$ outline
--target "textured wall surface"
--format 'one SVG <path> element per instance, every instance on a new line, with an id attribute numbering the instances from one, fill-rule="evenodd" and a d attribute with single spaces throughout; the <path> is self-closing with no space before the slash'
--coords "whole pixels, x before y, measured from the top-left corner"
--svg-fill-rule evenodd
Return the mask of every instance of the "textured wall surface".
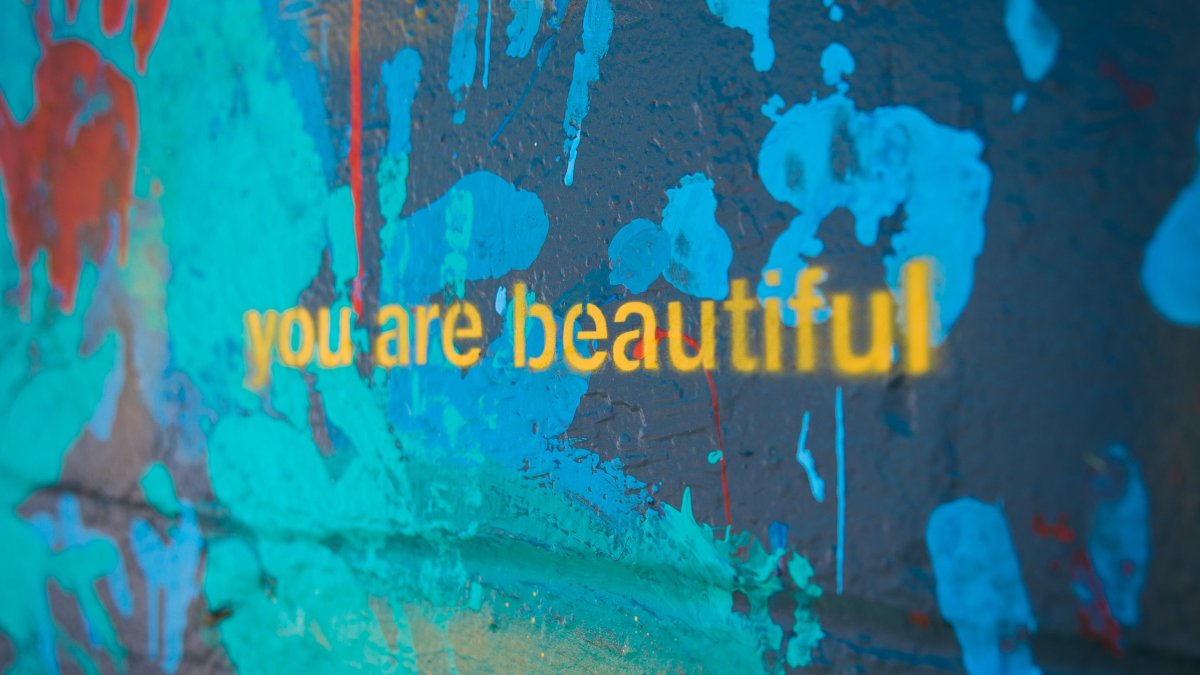
<path id="1" fill-rule="evenodd" d="M 1200 3 L 1169 0 L 1073 2 L 1054 0 L 0 0 L 0 382 L 0 668 L 13 672 L 756 672 L 1183 673 L 1200 668 L 1200 89 Z M 574 303 L 594 303 L 610 320 L 623 302 L 682 303 L 688 334 L 696 333 L 703 300 L 726 300 L 739 279 L 790 327 L 800 320 L 767 273 L 826 269 L 825 293 L 901 292 L 902 269 L 912 260 L 934 267 L 933 370 L 911 374 L 890 353 L 880 374 L 740 372 L 729 363 L 730 330 L 719 326 L 716 369 L 576 372 L 559 357 L 544 371 L 514 367 L 517 301 L 545 302 L 560 319 Z M 484 346 L 480 364 L 460 370 L 434 348 L 427 365 L 386 369 L 373 349 L 383 308 L 458 301 L 481 308 Z M 346 366 L 257 369 L 246 311 L 352 309 Z"/>

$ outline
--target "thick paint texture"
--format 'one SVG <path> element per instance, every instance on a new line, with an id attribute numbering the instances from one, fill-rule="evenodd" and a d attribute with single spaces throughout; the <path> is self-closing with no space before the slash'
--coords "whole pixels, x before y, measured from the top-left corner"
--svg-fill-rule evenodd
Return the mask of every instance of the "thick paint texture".
<path id="1" fill-rule="evenodd" d="M 1061 42 L 1061 33 L 1035 0 L 1005 0 L 1004 25 L 1010 41 L 1017 55 L 1023 73 L 1026 79 L 1032 82 L 1041 81 L 1054 65 Z"/>
<path id="2" fill-rule="evenodd" d="M 1200 275 L 1196 274 L 1197 263 L 1200 259 L 1200 168 L 1192 180 L 1180 193 L 1169 209 L 1146 248 L 1141 274 L 1142 285 L 1156 310 L 1170 321 L 1186 326 L 1200 327 Z M 1200 129 L 1196 135 L 1196 146 L 1200 148 Z"/>
<path id="3" fill-rule="evenodd" d="M 658 224 L 648 220 L 639 218 L 632 221 L 620 229 L 610 242 L 608 251 L 611 270 L 609 277 L 610 283 L 623 285 L 634 293 L 644 292 L 659 276 L 667 267 L 670 260 L 670 239 Z"/>
<path id="4" fill-rule="evenodd" d="M 932 560 L 939 611 L 953 627 L 962 651 L 964 668 L 972 675 L 1010 675 L 1041 672 L 1033 663 L 1032 653 L 1024 635 L 1037 629 L 1007 525 L 1000 509 L 971 498 L 962 498 L 937 507 L 930 516 L 926 531 L 926 543 Z"/>
<path id="5" fill-rule="evenodd" d="M 891 252 L 883 257 L 884 279 L 898 300 L 901 267 L 912 258 L 928 256 L 938 263 L 933 293 L 938 310 L 933 319 L 933 340 L 939 345 L 964 309 L 971 294 L 975 260 L 983 248 L 991 172 L 981 158 L 984 146 L 976 134 L 939 125 L 914 107 L 896 106 L 861 112 L 847 95 L 840 91 L 824 98 L 796 105 L 782 112 L 783 100 L 775 95 L 762 109 L 774 123 L 758 154 L 758 172 L 770 195 L 800 211 L 773 244 L 765 270 L 780 270 L 784 279 L 792 279 L 822 253 L 824 246 L 818 235 L 824 219 L 841 207 L 853 215 L 856 239 L 865 247 L 877 244 L 883 219 L 901 217 L 901 230 L 890 237 Z M 759 299 L 780 298 L 780 312 L 788 325 L 795 325 L 794 311 L 783 302 L 793 289 L 769 286 L 763 281 L 758 286 Z M 826 76 L 853 67 L 839 49 L 823 59 L 831 64 Z"/>
<path id="6" fill-rule="evenodd" d="M 775 48 L 769 33 L 770 0 L 706 0 L 710 12 L 719 17 L 725 26 L 746 31 L 752 38 L 752 59 L 755 69 L 760 72 L 769 71 L 773 65 L 775 57 Z"/>
<path id="7" fill-rule="evenodd" d="M 1108 449 L 1104 470 L 1093 479 L 1094 487 L 1100 499 L 1094 515 L 1087 548 L 1094 569 L 1102 584 L 1112 616 L 1124 627 L 1135 627 L 1139 618 L 1138 601 L 1146 576 L 1150 547 L 1148 497 L 1139 466 L 1124 446 L 1114 445 Z"/>
<path id="8" fill-rule="evenodd" d="M 588 0 L 584 14 L 582 38 L 583 50 L 575 55 L 572 79 L 568 94 L 563 126 L 566 137 L 564 144 L 564 153 L 567 157 L 567 164 L 563 183 L 570 187 L 573 183 L 578 150 L 582 137 L 582 127 L 589 110 L 590 86 L 600 79 L 600 62 L 607 53 L 613 30 L 614 15 L 610 0 Z"/>

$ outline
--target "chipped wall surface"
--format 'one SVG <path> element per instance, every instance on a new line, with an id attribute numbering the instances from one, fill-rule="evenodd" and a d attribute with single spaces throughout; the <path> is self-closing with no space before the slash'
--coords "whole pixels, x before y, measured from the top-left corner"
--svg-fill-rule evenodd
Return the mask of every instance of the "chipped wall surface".
<path id="1" fill-rule="evenodd" d="M 0 669 L 10 673 L 420 672 L 1195 672 L 1200 669 L 1200 374 L 1200 5 L 1188 2 L 859 0 L 0 0 L 0 408 Z M 735 338 L 720 324 L 715 368 L 583 372 L 559 356 L 542 370 L 517 365 L 547 343 L 524 319 L 541 302 L 557 318 L 589 302 L 610 319 L 631 300 L 659 309 L 661 325 L 633 344 L 634 360 L 674 347 L 665 307 L 680 302 L 691 350 L 705 302 L 738 296 L 783 328 L 830 336 L 829 312 L 799 312 L 786 281 L 821 269 L 822 297 L 873 292 L 897 303 L 895 337 L 912 336 L 906 270 L 913 261 L 932 266 L 932 369 L 907 373 L 898 352 L 883 351 L 884 374 L 852 376 L 829 369 L 742 372 L 726 358 Z M 481 308 L 481 361 L 464 370 L 435 348 L 418 368 L 375 348 L 389 307 L 458 302 Z M 252 343 L 275 323 L 249 323 L 246 312 L 329 309 L 340 349 L 301 369 L 257 357 Z M 750 325 L 750 344 L 770 339 L 767 320 Z"/>

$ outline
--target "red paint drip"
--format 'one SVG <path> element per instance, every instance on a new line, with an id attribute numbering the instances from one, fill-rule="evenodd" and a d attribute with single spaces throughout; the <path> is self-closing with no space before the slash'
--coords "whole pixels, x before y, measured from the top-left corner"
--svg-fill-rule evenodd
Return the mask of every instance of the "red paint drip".
<path id="1" fill-rule="evenodd" d="M 139 73 L 145 73 L 148 57 L 159 36 L 167 14 L 169 0 L 138 0 L 133 24 L 132 41 L 137 57 L 137 68 Z M 117 0 L 123 3 L 128 0 Z"/>
<path id="2" fill-rule="evenodd" d="M 349 157 L 351 187 L 355 210 L 355 235 L 359 261 L 352 292 L 352 303 L 355 313 L 361 316 L 362 312 L 364 272 L 365 267 L 363 257 L 362 189 L 362 98 L 361 65 L 359 41 L 360 25 L 360 0 L 352 0 L 349 53 L 350 65 L 350 99 L 351 133 Z"/>
<path id="3" fill-rule="evenodd" d="M 124 264 L 128 240 L 128 213 L 132 198 L 133 179 L 138 140 L 138 114 L 133 85 L 88 44 L 75 40 L 48 44 L 49 20 L 43 3 L 36 19 L 39 34 L 43 39 L 43 55 L 34 72 L 35 109 L 23 126 L 15 124 L 6 101 L 0 95 L 0 167 L 5 179 L 10 237 L 22 276 L 22 294 L 28 294 L 28 273 L 39 249 L 47 250 L 50 283 L 60 295 L 60 305 L 65 312 L 72 312 L 84 255 L 97 262 L 104 257 L 113 228 L 117 229 L 119 263 Z"/>
<path id="4" fill-rule="evenodd" d="M 1129 75 L 1118 62 L 1111 58 L 1105 57 L 1100 61 L 1099 72 L 1102 76 L 1111 80 L 1120 88 L 1129 106 L 1135 110 L 1143 110 L 1152 106 L 1156 99 L 1156 91 L 1149 85 L 1138 81 Z"/>
<path id="5" fill-rule="evenodd" d="M 1073 546 L 1067 558 L 1071 587 L 1077 601 L 1076 616 L 1081 635 L 1102 643 L 1113 655 L 1120 656 L 1124 653 L 1121 643 L 1122 633 L 1120 625 L 1113 615 L 1102 584 L 1086 549 L 1077 543 L 1078 537 L 1066 522 L 1065 516 L 1060 515 L 1056 523 L 1051 524 L 1039 515 L 1034 515 L 1033 526 L 1035 534 L 1053 539 Z M 1060 561 L 1055 560 L 1051 569 L 1060 569 Z"/>
<path id="6" fill-rule="evenodd" d="M 67 17 L 68 21 L 73 22 L 77 16 L 78 10 L 79 0 L 66 0 L 65 2 L 67 13 Z"/>
<path id="7" fill-rule="evenodd" d="M 123 28 L 128 10 L 129 0 L 103 0 L 101 7 L 101 24 L 102 30 L 105 36 L 110 37 L 114 36 Z"/>
<path id="8" fill-rule="evenodd" d="M 705 369 L 705 375 L 709 389 L 716 433 L 721 458 L 719 463 L 721 474 L 724 510 L 727 525 L 732 525 L 730 495 L 724 445 L 720 419 L 719 403 L 714 381 L 711 370 Z M 650 340 L 645 340 L 635 345 L 633 355 L 635 359 L 642 359 L 646 344 Z M 660 341 L 668 337 L 669 332 L 657 328 L 652 340 L 655 345 Z M 691 337 L 684 334 L 683 339 L 688 346 L 699 351 L 699 344 Z"/>

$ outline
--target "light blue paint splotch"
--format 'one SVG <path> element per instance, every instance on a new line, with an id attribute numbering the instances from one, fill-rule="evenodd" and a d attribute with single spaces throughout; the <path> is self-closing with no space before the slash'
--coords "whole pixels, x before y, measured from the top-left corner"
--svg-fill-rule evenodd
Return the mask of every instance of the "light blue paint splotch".
<path id="1" fill-rule="evenodd" d="M 542 201 L 533 193 L 517 189 L 498 175 L 483 171 L 465 175 L 444 195 L 406 219 L 389 221 L 380 236 L 387 244 L 383 257 L 382 297 L 394 302 L 426 297 L 444 289 L 447 285 L 498 277 L 512 270 L 526 269 L 536 257 L 549 230 L 549 222 Z M 459 262 L 448 276 L 447 261 L 453 253 Z"/>
<path id="2" fill-rule="evenodd" d="M 834 41 L 823 50 L 820 59 L 820 66 L 823 72 L 823 81 L 828 86 L 837 86 L 839 91 L 845 92 L 848 88 L 848 84 L 844 81 L 845 77 L 854 73 L 856 64 L 853 55 L 845 45 Z"/>
<path id="3" fill-rule="evenodd" d="M 381 67 L 381 80 L 385 88 L 385 101 L 388 114 L 388 131 L 387 154 L 395 158 L 412 152 L 411 133 L 411 111 L 416 92 L 420 84 L 421 56 L 414 48 L 407 47 L 399 50 L 394 58 L 383 63 Z"/>
<path id="4" fill-rule="evenodd" d="M 1061 41 L 1061 33 L 1045 13 L 1035 0 L 1005 0 L 1004 26 L 1017 55 L 1023 73 L 1026 79 L 1034 83 L 1043 79 L 1054 64 Z"/>
<path id="5" fill-rule="evenodd" d="M 178 525 L 169 526 L 166 539 L 160 536 L 152 524 L 141 518 L 133 518 L 130 528 L 130 542 L 145 579 L 148 614 L 147 619 L 148 641 L 146 657 L 160 665 L 165 672 L 174 673 L 182 660 L 188 608 L 199 594 L 199 567 L 203 541 L 193 506 L 177 497 L 172 476 L 163 464 L 155 462 L 143 472 L 140 483 L 146 501 L 160 514 L 171 519 L 178 519 Z"/>
<path id="6" fill-rule="evenodd" d="M 1014 114 L 1022 112 L 1028 101 L 1028 94 L 1023 91 L 1019 91 L 1013 94 L 1011 107 Z"/>
<path id="7" fill-rule="evenodd" d="M 823 503 L 825 496 L 825 483 L 817 471 L 812 453 L 807 447 L 807 440 L 811 414 L 807 411 L 803 414 L 801 431 L 797 443 L 796 460 L 805 470 L 812 495 L 818 503 Z"/>
<path id="8" fill-rule="evenodd" d="M 710 12 L 721 19 L 725 26 L 746 31 L 752 38 L 752 59 L 755 69 L 760 72 L 766 72 L 772 68 L 775 58 L 775 48 L 769 33 L 770 0 L 707 0 L 707 5 Z"/>
<path id="9" fill-rule="evenodd" d="M 723 299 L 728 295 L 728 269 L 732 261 L 732 247 L 728 235 L 716 220 L 717 203 L 712 179 L 698 173 L 683 177 L 678 186 L 667 191 L 668 203 L 663 212 L 662 228 L 670 243 L 670 259 L 664 275 L 666 279 L 681 291 L 700 298 Z"/>
<path id="10" fill-rule="evenodd" d="M 843 18 L 844 13 L 841 7 L 835 3 L 835 0 L 823 0 L 823 4 L 829 10 L 828 15 L 831 20 L 835 22 L 840 22 Z"/>
<path id="11" fill-rule="evenodd" d="M 973 284 L 975 259 L 982 250 L 985 232 L 984 218 L 991 184 L 991 172 L 981 159 L 984 144 L 973 132 L 941 126 L 917 109 L 905 105 L 860 112 L 844 92 L 796 105 L 782 113 L 783 100 L 775 95 L 762 110 L 774 123 L 759 152 L 758 167 L 763 184 L 775 199 L 793 206 L 799 213 L 773 244 L 765 270 L 780 270 L 783 279 L 793 279 L 824 249 L 818 233 L 824 219 L 840 207 L 854 215 L 856 239 L 864 246 L 875 245 L 882 220 L 904 207 L 902 230 L 891 238 L 892 251 L 883 258 L 885 281 L 899 300 L 899 272 L 907 260 L 927 256 L 937 261 L 933 294 L 939 311 L 931 318 L 934 343 L 941 343 L 967 304 Z M 794 311 L 783 302 L 792 289 L 768 285 L 763 280 L 758 287 L 759 299 L 780 298 L 779 309 L 787 325 L 795 325 Z"/>
<path id="12" fill-rule="evenodd" d="M 582 40 L 584 50 L 575 54 L 572 78 L 569 90 L 563 124 L 565 134 L 564 151 L 568 158 L 563 183 L 570 187 L 573 183 L 578 149 L 582 135 L 582 127 L 589 110 L 589 86 L 600 79 L 600 62 L 607 53 L 613 30 L 614 14 L 609 0 L 588 0 L 584 14 Z"/>
<path id="13" fill-rule="evenodd" d="M 455 124 L 462 124 L 465 120 L 466 111 L 462 106 L 475 76 L 477 57 L 476 37 L 478 30 L 478 0 L 459 0 L 454 21 L 450 52 L 447 85 L 456 102 L 456 108 L 453 119 Z"/>
<path id="14" fill-rule="evenodd" d="M 538 31 L 544 7 L 544 0 L 509 0 L 509 5 L 514 14 L 505 31 L 509 41 L 506 51 L 507 56 L 518 58 L 523 58 L 529 54 Z"/>
<path id="15" fill-rule="evenodd" d="M 610 243 L 608 250 L 611 269 L 609 277 L 610 283 L 623 285 L 633 293 L 642 293 L 665 271 L 670 260 L 670 239 L 659 225 L 649 220 L 640 218 L 632 221 L 621 228 Z"/>
<path id="16" fill-rule="evenodd" d="M 1185 326 L 1200 327 L 1200 274 L 1196 273 L 1200 265 L 1200 167 L 1192 180 L 1180 193 L 1159 225 L 1146 248 L 1141 273 L 1142 284 L 1155 309 L 1170 321 Z M 1200 149 L 1200 128 L 1196 134 L 1196 144 Z"/>
<path id="17" fill-rule="evenodd" d="M 932 513 L 927 524 L 926 541 L 934 571 L 939 611 L 953 627 L 962 651 L 965 670 L 972 675 L 1034 675 L 1041 672 L 1034 664 L 1031 649 L 1023 635 L 1037 629 L 1021 575 L 1018 561 L 1004 516 L 999 508 L 971 498 L 963 498 L 939 506 Z"/>
<path id="18" fill-rule="evenodd" d="M 1088 543 L 1088 551 L 1094 568 L 1101 581 L 1112 615 L 1124 626 L 1133 628 L 1139 621 L 1138 600 L 1145 581 L 1150 548 L 1148 501 L 1147 493 L 1138 464 L 1124 446 L 1115 444 L 1109 447 L 1105 460 L 1106 468 L 1095 481 L 1103 483 L 1098 491 L 1103 495 L 1094 515 Z"/>

